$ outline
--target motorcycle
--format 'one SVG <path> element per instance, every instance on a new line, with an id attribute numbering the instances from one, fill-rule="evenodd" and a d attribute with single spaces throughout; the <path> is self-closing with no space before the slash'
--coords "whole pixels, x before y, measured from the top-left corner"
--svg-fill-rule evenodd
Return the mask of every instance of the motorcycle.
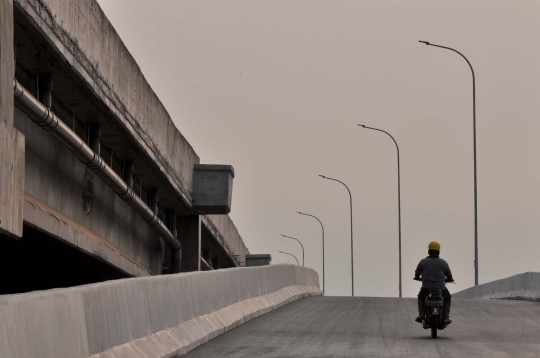
<path id="1" fill-rule="evenodd" d="M 431 338 L 437 338 L 437 334 L 438 330 L 443 330 L 448 326 L 447 322 L 443 319 L 444 305 L 444 300 L 441 289 L 430 289 L 428 294 L 425 300 L 424 307 L 425 311 L 423 321 L 423 329 L 431 329 Z M 454 283 L 454 281 L 445 280 L 446 283 Z M 414 278 L 414 280 L 422 282 L 422 278 L 418 279 Z"/>

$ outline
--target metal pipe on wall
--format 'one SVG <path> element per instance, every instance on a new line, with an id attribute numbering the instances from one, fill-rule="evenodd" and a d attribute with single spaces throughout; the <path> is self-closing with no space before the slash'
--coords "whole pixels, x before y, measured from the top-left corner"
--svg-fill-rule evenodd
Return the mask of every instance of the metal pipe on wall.
<path id="1" fill-rule="evenodd" d="M 33 96 L 16 80 L 14 80 L 14 93 L 15 101 L 21 104 L 22 108 L 30 117 L 34 122 L 44 129 L 50 132 L 56 137 L 84 164 L 94 172 L 112 188 L 114 192 L 132 208 L 163 238 L 167 245 L 173 249 L 173 262 L 177 261 L 181 256 L 181 245 L 175 236 L 142 199 L 137 196 L 134 192 L 111 167 L 108 166 L 99 155 L 94 152 L 74 131 L 63 122 L 57 118 L 53 112 Z"/>

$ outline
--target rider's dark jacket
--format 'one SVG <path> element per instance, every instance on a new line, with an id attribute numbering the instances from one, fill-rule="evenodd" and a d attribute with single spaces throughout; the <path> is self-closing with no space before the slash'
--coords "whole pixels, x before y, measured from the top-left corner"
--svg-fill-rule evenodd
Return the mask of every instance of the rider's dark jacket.
<path id="1" fill-rule="evenodd" d="M 451 270 L 447 262 L 435 255 L 431 255 L 421 260 L 416 269 L 415 274 L 415 278 L 422 277 L 422 289 L 445 289 L 445 278 L 449 281 L 453 281 Z"/>

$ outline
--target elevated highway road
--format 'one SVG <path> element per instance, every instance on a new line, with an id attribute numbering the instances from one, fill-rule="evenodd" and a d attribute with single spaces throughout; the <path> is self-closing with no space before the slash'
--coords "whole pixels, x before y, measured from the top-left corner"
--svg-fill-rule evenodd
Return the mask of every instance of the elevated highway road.
<path id="1" fill-rule="evenodd" d="M 429 358 L 442 357 L 540 357 L 540 303 L 523 301 L 495 300 L 454 300 L 451 315 L 454 323 L 439 333 L 439 339 L 431 339 L 429 330 L 425 330 L 413 320 L 417 316 L 416 299 L 342 297 L 319 297 L 301 299 L 260 317 L 256 318 L 186 354 L 188 358 L 207 357 L 423 357 Z"/>

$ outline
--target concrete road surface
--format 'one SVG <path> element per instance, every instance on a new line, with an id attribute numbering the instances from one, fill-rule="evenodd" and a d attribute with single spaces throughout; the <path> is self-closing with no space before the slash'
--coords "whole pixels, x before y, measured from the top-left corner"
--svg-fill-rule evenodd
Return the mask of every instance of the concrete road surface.
<path id="1" fill-rule="evenodd" d="M 254 319 L 227 333 L 189 352 L 185 357 L 375 357 L 469 357 L 473 358 L 482 357 L 496 358 L 501 357 L 540 357 L 540 303 L 521 301 L 483 300 L 454 300 L 451 315 L 454 323 L 439 333 L 439 338 L 431 339 L 429 330 L 424 330 L 414 319 L 417 313 L 416 299 L 343 297 L 311 297 L 296 301 L 277 310 Z"/>

